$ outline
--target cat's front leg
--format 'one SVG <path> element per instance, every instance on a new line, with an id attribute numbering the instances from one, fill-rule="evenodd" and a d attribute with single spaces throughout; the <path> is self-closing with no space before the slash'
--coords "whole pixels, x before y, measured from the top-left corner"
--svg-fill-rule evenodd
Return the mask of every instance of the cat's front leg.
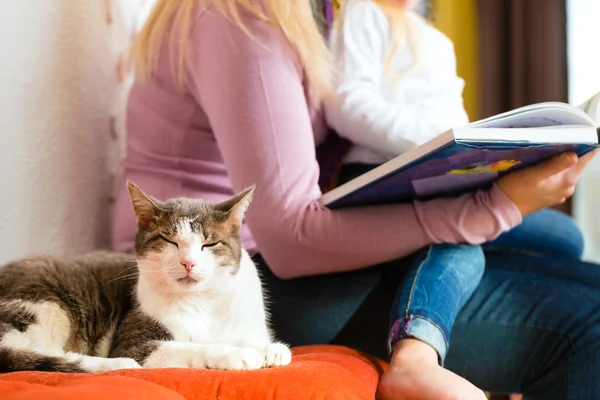
<path id="1" fill-rule="evenodd" d="M 252 370 L 261 368 L 264 363 L 264 356 L 257 350 L 250 348 L 243 348 L 224 345 L 199 344 L 191 343 L 184 343 L 172 341 L 163 341 L 154 343 L 154 349 L 140 362 L 144 368 L 196 368 L 230 370 Z"/>

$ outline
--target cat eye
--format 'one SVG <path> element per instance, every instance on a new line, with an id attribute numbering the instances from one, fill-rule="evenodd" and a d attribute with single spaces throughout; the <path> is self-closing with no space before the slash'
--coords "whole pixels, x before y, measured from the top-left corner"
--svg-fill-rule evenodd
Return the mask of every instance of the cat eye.
<path id="1" fill-rule="evenodd" d="M 210 248 L 215 246 L 221 243 L 219 240 L 218 242 L 212 243 L 203 244 L 201 248 L 201 250 L 204 250 L 206 248 Z"/>
<path id="2" fill-rule="evenodd" d="M 179 247 L 177 243 L 173 241 L 168 239 L 164 236 L 161 234 L 159 234 L 159 237 L 164 241 L 171 244 L 176 245 L 174 246 Z"/>

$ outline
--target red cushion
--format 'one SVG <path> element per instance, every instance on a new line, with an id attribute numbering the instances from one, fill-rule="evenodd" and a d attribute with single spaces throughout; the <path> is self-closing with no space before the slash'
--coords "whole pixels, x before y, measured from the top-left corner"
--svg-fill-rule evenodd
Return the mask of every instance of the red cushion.
<path id="1" fill-rule="evenodd" d="M 190 369 L 132 370 L 116 371 L 99 375 L 25 372 L 0 375 L 0 400 L 94 400 L 99 399 L 122 400 L 181 400 L 185 399 L 260 400 L 328 399 L 332 400 L 373 399 L 379 377 L 386 367 L 382 361 L 350 349 L 334 346 L 309 346 L 294 348 L 292 364 L 285 367 L 245 372 L 218 371 Z"/>

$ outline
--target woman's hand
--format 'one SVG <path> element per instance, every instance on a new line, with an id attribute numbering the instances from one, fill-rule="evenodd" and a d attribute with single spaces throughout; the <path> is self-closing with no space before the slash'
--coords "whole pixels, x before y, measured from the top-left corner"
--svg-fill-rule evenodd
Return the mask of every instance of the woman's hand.
<path id="1" fill-rule="evenodd" d="M 575 187 L 583 170 L 599 150 L 597 149 L 580 158 L 573 152 L 563 153 L 539 164 L 510 173 L 504 176 L 497 181 L 498 186 L 510 197 L 517 206 L 523 217 L 527 215 L 542 209 L 562 203 L 574 193 Z"/>

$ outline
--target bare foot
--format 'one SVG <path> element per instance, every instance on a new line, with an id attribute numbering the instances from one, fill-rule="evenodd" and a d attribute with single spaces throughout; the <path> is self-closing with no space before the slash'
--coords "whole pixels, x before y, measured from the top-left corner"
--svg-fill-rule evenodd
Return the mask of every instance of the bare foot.
<path id="1" fill-rule="evenodd" d="M 396 344 L 389 369 L 381 378 L 378 389 L 378 399 L 387 400 L 486 400 L 485 393 L 466 380 L 440 366 L 438 362 L 438 356 L 434 349 L 425 343 L 415 339 L 403 339 Z"/>

